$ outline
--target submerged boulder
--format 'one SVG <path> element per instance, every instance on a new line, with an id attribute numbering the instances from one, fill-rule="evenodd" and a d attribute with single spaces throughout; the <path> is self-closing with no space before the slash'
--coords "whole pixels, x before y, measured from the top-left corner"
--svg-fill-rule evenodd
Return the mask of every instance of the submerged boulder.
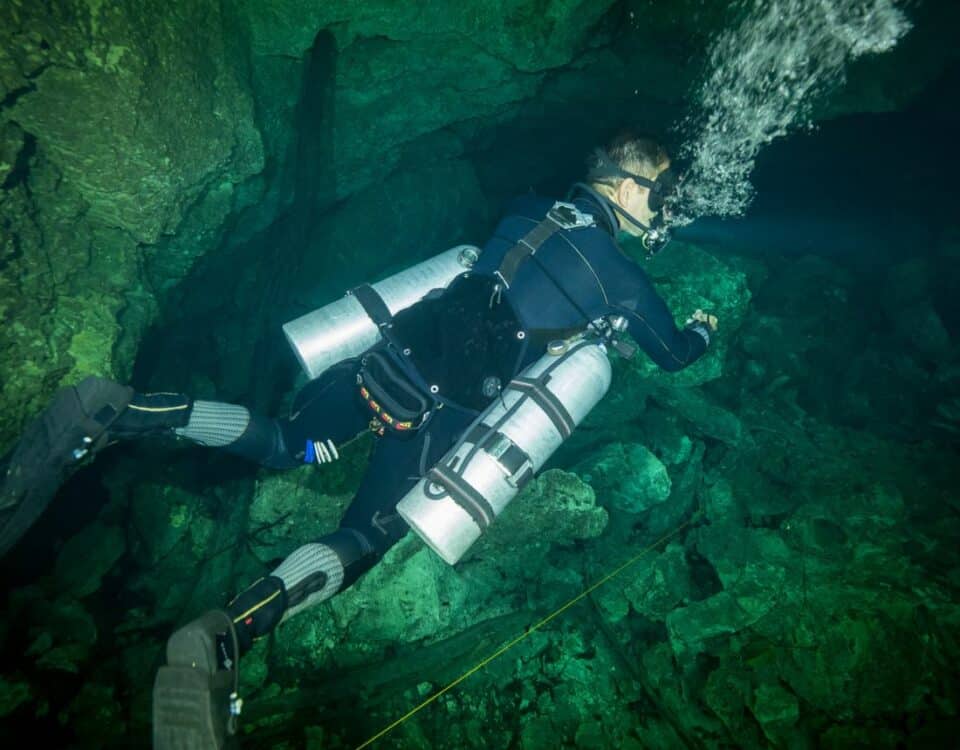
<path id="1" fill-rule="evenodd" d="M 303 544 L 310 543 L 335 530 L 339 524 L 339 520 L 352 497 L 352 493 L 332 493 L 327 491 L 316 467 L 306 466 L 294 471 L 280 472 L 263 472 L 257 481 L 247 520 L 247 533 L 253 554 L 264 560 L 281 559 Z"/>
<path id="2" fill-rule="evenodd" d="M 664 551 L 649 561 L 645 568 L 635 573 L 623 592 L 634 611 L 653 621 L 663 622 L 669 613 L 688 604 L 695 593 L 690 567 L 687 561 L 684 547 L 676 542 L 668 545 Z"/>
<path id="3" fill-rule="evenodd" d="M 670 310 L 677 316 L 680 327 L 697 308 L 717 316 L 719 322 L 718 331 L 707 355 L 693 365 L 676 373 L 665 373 L 646 357 L 638 356 L 632 362 L 642 377 L 653 383 L 673 389 L 698 385 L 717 379 L 722 375 L 727 352 L 746 316 L 751 297 L 746 273 L 698 246 L 675 241 L 645 264 L 645 269 Z M 625 249 L 630 253 L 632 245 L 628 243 Z"/>
<path id="4" fill-rule="evenodd" d="M 30 700 L 32 695 L 32 691 L 29 683 L 25 681 L 13 680 L 9 680 L 0 676 L 0 719 L 15 711 L 22 705 Z"/>
<path id="5" fill-rule="evenodd" d="M 667 469 L 653 453 L 643 445 L 614 443 L 604 448 L 589 459 L 576 467 L 576 471 L 594 490 L 602 503 L 629 513 L 639 513 L 666 500 L 671 492 L 671 480 Z"/>
<path id="6" fill-rule="evenodd" d="M 495 556 L 511 560 L 522 554 L 529 560 L 533 556 L 539 557 L 545 554 L 552 544 L 572 544 L 576 540 L 596 539 L 604 530 L 610 516 L 599 504 L 592 488 L 575 474 L 557 469 L 544 471 L 535 479 L 510 503 L 485 536 L 480 539 L 470 554 Z"/>

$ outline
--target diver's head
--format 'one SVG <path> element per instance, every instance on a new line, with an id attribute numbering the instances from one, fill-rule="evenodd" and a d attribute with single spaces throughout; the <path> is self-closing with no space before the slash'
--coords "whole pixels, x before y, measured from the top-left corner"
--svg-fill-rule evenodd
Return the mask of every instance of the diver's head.
<path id="1" fill-rule="evenodd" d="M 627 132 L 617 136 L 604 148 L 595 149 L 590 158 L 587 179 L 593 189 L 608 200 L 617 217 L 622 231 L 650 242 L 657 241 L 656 235 L 662 232 L 664 203 L 676 187 L 677 181 L 670 169 L 670 160 L 664 148 L 654 140 L 637 136 Z"/>

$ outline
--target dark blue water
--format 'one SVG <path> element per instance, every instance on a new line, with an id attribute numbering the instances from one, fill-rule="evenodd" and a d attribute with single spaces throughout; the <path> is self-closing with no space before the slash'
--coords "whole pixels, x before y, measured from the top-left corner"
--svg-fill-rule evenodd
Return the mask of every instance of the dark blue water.
<path id="1" fill-rule="evenodd" d="M 956 95 L 960 81 L 960 67 L 956 67 L 908 108 L 898 113 L 855 115 L 824 123 L 813 133 L 795 135 L 770 145 L 760 155 L 753 178 L 757 197 L 744 218 L 721 220 L 706 217 L 676 232 L 677 238 L 757 253 L 795 255 L 810 253 L 823 254 L 861 267 L 932 252 L 943 232 L 956 222 L 960 172 L 960 147 L 956 135 L 960 130 L 960 107 Z"/>

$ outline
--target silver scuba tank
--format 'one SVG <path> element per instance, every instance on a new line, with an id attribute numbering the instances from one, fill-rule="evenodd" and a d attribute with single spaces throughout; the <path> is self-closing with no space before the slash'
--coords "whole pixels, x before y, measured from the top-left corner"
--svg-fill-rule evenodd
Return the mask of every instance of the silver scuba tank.
<path id="1" fill-rule="evenodd" d="M 434 468 L 409 491 L 397 505 L 398 512 L 420 537 L 449 564 L 455 564 L 608 391 L 612 374 L 605 348 L 599 342 L 581 339 L 572 343 L 561 342 L 548 348 L 548 353 L 529 366 L 503 389 L 501 396 L 482 413 L 460 440 Z"/>
<path id="2" fill-rule="evenodd" d="M 357 356 L 379 342 L 382 337 L 378 327 L 355 296 L 349 292 L 343 298 L 284 324 L 282 328 L 301 365 L 310 379 L 316 378 L 329 367 L 348 358 Z M 417 302 L 433 289 L 444 288 L 458 276 L 471 268 L 479 257 L 480 249 L 469 245 L 459 245 L 372 285 L 373 289 L 393 316 Z"/>

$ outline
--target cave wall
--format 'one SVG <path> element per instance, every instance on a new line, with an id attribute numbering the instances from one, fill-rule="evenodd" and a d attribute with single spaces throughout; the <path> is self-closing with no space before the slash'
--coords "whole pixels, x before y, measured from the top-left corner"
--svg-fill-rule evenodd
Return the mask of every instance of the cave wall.
<path id="1" fill-rule="evenodd" d="M 150 343 L 138 383 L 193 388 L 269 404 L 286 380 L 265 375 L 250 388 L 243 385 L 252 357 L 268 372 L 279 353 L 277 325 L 353 284 L 468 238 L 480 243 L 502 200 L 512 191 L 570 180 L 588 147 L 626 122 L 659 133 L 683 112 L 685 93 L 699 72 L 709 34 L 734 19 L 726 7 L 696 3 L 481 1 L 420 6 L 385 2 L 320 3 L 303 0 L 219 4 L 60 0 L 46 5 L 15 0 L 0 7 L 0 303 L 3 309 L 0 446 L 8 446 L 25 419 L 38 410 L 55 388 L 93 373 L 128 379 L 148 330 Z M 949 51 L 933 43 L 906 73 L 890 60 L 864 63 L 848 93 L 831 101 L 821 114 L 896 106 L 936 73 Z M 181 373 L 164 373 L 160 362 L 186 358 L 192 349 L 211 350 L 210 364 L 191 382 Z M 925 11 L 928 33 L 943 33 L 945 11 Z M 210 294 L 216 286 L 236 286 L 239 296 Z M 204 337 L 209 346 L 190 345 L 189 337 Z"/>
<path id="2" fill-rule="evenodd" d="M 226 217 L 257 196 L 235 188 L 264 169 L 264 151 L 242 57 L 238 56 L 217 4 L 60 2 L 49 4 L 10 2 L 0 6 L 0 131 L 3 135 L 0 200 L 3 228 L 0 238 L 0 301 L 4 316 L 0 344 L 4 365 L 0 443 L 7 445 L 25 417 L 36 411 L 53 389 L 90 373 L 129 378 L 140 334 L 154 317 L 161 294 L 187 274 L 197 258 L 219 245 Z M 162 278 L 151 278 L 144 269 L 161 254 Z M 189 230 L 189 241 L 170 241 Z"/>
<path id="3" fill-rule="evenodd" d="M 90 372 L 267 407 L 277 405 L 294 372 L 277 325 L 356 284 L 463 240 L 482 241 L 503 197 L 531 186 L 562 190 L 590 145 L 626 121 L 659 132 L 681 115 L 710 35 L 729 20 L 725 7 L 697 2 L 472 2 L 424 5 L 381 2 L 102 3 L 62 0 L 45 4 L 10 1 L 0 6 L 0 408 L 0 449 L 59 386 Z M 834 581 L 844 571 L 847 536 L 876 544 L 878 557 L 861 561 L 854 588 L 869 592 L 884 568 L 900 571 L 879 585 L 930 588 L 921 607 L 897 609 L 894 632 L 908 643 L 911 618 L 930 611 L 930 660 L 957 652 L 937 622 L 956 622 L 947 582 L 922 583 L 929 556 L 957 569 L 946 550 L 954 528 L 929 509 L 953 476 L 911 488 L 915 454 L 823 423 L 804 397 L 809 331 L 835 331 L 846 323 L 844 300 L 776 315 L 749 303 L 755 290 L 810 304 L 810 288 L 845 287 L 840 271 L 807 261 L 777 266 L 680 247 L 651 267 L 656 282 L 677 310 L 715 304 L 725 324 L 716 355 L 674 378 L 618 362 L 618 387 L 559 458 L 578 470 L 545 474 L 460 577 L 408 538 L 375 573 L 316 617 L 293 619 L 277 644 L 262 644 L 243 675 L 255 690 L 280 675 L 253 706 L 263 744 L 299 709 L 296 730 L 317 719 L 301 705 L 333 703 L 344 687 L 374 684 L 384 722 L 415 699 L 394 686 L 408 674 L 379 674 L 395 640 L 411 645 L 405 659 L 417 663 L 424 643 L 441 642 L 428 663 L 438 683 L 484 644 L 512 638 L 531 612 L 552 608 L 621 561 L 609 551 L 651 541 L 701 502 L 713 524 L 651 558 L 626 593 L 597 596 L 599 647 L 571 624 L 537 636 L 516 668 L 495 667 L 476 693 L 421 721 L 424 734 L 482 729 L 492 744 L 520 736 L 527 747 L 555 747 L 560 736 L 585 746 L 675 745 L 682 739 L 763 745 L 780 742 L 801 718 L 813 725 L 836 707 L 828 664 L 805 664 L 810 644 L 789 618 L 764 609 L 778 595 L 807 622 L 838 615 L 823 631 L 859 681 L 894 687 L 899 674 L 874 675 L 870 656 L 892 649 L 884 632 L 867 628 L 847 652 L 844 635 L 860 616 L 884 617 L 882 596 L 859 602 Z M 22 651 L 30 667 L 0 677 L 0 708 L 34 718 L 55 705 L 71 730 L 95 746 L 122 746 L 124 731 L 145 737 L 150 698 L 141 677 L 155 666 L 168 630 L 258 575 L 298 539 L 331 529 L 359 478 L 368 445 L 355 446 L 335 472 L 256 476 L 227 459 L 138 445 L 104 467 L 88 488 L 106 503 L 98 521 L 57 546 L 55 570 L 41 582 L 11 593 L 0 633 L 6 652 Z M 889 56 L 857 63 L 848 88 L 823 104 L 819 117 L 900 107 L 957 54 L 944 38 L 957 11 L 925 3 L 917 33 Z M 824 557 L 816 577 L 786 553 L 741 579 L 727 537 L 751 549 Z M 887 392 L 829 403 L 865 423 Z M 885 706 L 867 705 L 834 734 L 863 738 L 857 721 L 886 722 Z M 932 518 L 920 534 L 899 531 L 905 507 Z M 321 658 L 329 670 L 301 696 L 296 686 Z M 907 669 L 921 703 L 941 688 Z M 916 449 L 942 470 L 953 454 L 927 445 Z M 702 686 L 696 661 L 714 659 L 713 682 Z M 836 361 L 842 340 L 828 337 L 821 360 Z M 890 467 L 875 483 L 858 479 L 879 462 Z M 802 446 L 792 443 L 791 421 L 807 424 Z M 348 740 L 367 729 L 355 706 Z M 941 415 L 954 429 L 960 407 L 950 401 Z M 872 374 L 845 373 L 853 392 Z M 792 676 L 790 692 L 775 687 L 780 672 Z M 873 356 L 885 367 L 902 358 L 884 352 Z M 522 530 L 551 529 L 531 544 Z M 823 445 L 837 461 L 817 463 Z M 650 727 L 636 735 L 637 711 Z M 901 735 L 879 729 L 893 747 Z M 584 543 L 608 533 L 583 556 Z M 807 685 L 804 668 L 824 682 Z M 490 632 L 470 629 L 490 618 Z"/>

